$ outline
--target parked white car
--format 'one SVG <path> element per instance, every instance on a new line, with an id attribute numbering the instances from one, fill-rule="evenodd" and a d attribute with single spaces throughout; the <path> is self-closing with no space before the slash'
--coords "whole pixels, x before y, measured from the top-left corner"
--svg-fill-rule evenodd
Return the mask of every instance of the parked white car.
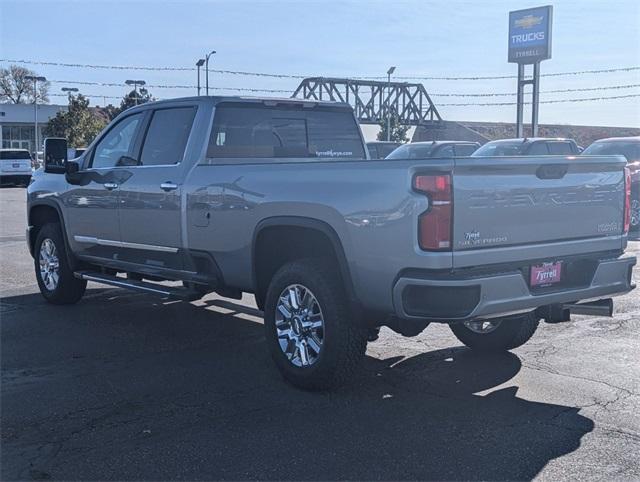
<path id="1" fill-rule="evenodd" d="M 25 149 L 0 149 L 0 184 L 10 183 L 17 185 L 19 184 L 28 185 L 32 175 L 32 161 L 30 153 Z"/>

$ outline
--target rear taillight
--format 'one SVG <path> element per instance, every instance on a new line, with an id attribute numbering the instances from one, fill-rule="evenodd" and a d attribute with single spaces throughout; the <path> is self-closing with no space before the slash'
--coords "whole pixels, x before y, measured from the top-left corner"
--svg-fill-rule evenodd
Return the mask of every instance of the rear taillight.
<path id="1" fill-rule="evenodd" d="M 630 228 L 631 216 L 631 172 L 629 168 L 625 166 L 624 170 L 625 174 L 625 193 L 624 216 L 624 234 L 628 234 Z"/>
<path id="2" fill-rule="evenodd" d="M 418 225 L 418 239 L 420 248 L 424 250 L 435 251 L 450 250 L 452 225 L 451 221 L 452 207 L 451 175 L 419 175 L 414 178 L 413 187 L 415 191 L 425 194 L 429 200 L 429 209 L 419 216 Z"/>

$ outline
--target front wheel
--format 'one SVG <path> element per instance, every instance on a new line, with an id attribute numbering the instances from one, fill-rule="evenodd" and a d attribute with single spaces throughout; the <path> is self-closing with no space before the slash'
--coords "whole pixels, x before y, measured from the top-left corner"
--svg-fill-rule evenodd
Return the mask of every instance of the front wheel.
<path id="1" fill-rule="evenodd" d="M 287 263 L 278 270 L 270 283 L 266 297 L 264 314 L 267 343 L 274 361 L 285 378 L 294 385 L 307 390 L 323 390 L 333 388 L 345 382 L 356 370 L 365 353 L 367 340 L 367 331 L 358 325 L 353 317 L 339 276 L 327 268 L 328 263 L 310 259 Z"/>
<path id="2" fill-rule="evenodd" d="M 470 348 L 480 351 L 507 351 L 523 345 L 533 336 L 539 324 L 539 319 L 533 312 L 521 315 L 517 315 L 487 320 L 481 320 L 452 324 L 450 328 L 457 339 Z"/>
<path id="3" fill-rule="evenodd" d="M 34 254 L 35 272 L 40 291 L 46 300 L 54 304 L 73 304 L 81 299 L 85 291 L 87 282 L 76 278 L 69 265 L 61 227 L 59 223 L 50 223 L 45 225 L 39 230 L 35 244 Z"/>

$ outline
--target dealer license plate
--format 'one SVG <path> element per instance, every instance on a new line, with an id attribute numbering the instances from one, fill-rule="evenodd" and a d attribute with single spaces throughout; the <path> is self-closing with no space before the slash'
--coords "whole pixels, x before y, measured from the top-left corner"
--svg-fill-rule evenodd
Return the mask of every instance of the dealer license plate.
<path id="1" fill-rule="evenodd" d="M 562 270 L 562 261 L 551 263 L 544 263 L 540 265 L 531 266 L 530 275 L 530 285 L 533 287 L 549 286 L 560 282 Z"/>

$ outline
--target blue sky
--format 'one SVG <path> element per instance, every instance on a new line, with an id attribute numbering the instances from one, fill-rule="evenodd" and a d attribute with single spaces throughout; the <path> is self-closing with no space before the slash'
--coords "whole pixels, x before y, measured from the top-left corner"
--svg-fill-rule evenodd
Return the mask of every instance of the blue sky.
<path id="1" fill-rule="evenodd" d="M 191 67 L 208 49 L 218 50 L 210 67 L 230 70 L 326 76 L 383 76 L 390 65 L 397 66 L 396 75 L 453 76 L 516 74 L 516 66 L 506 61 L 508 11 L 550 3 L 524 0 L 446 1 L 277 1 L 273 0 L 197 1 L 56 1 L 0 0 L 0 58 L 75 63 Z M 640 3 L 636 0 L 560 0 L 554 1 L 553 58 L 542 63 L 542 73 L 610 68 L 640 65 Z M 640 126 L 640 97 L 596 102 L 542 104 L 540 114 L 540 123 L 559 123 Z M 150 84 L 195 84 L 196 72 L 166 72 L 99 70 L 28 65 L 51 80 L 121 82 L 129 78 L 142 78 Z M 444 93 L 514 93 L 515 79 L 481 81 L 423 81 L 437 104 L 453 102 L 481 102 L 483 98 L 449 98 L 436 95 Z M 640 84 L 640 71 L 542 78 L 541 90 Z M 463 107 L 439 106 L 443 118 L 453 120 L 514 121 L 515 107 Z M 298 80 L 213 74 L 210 79 L 211 86 L 262 88 L 295 90 Z M 540 95 L 542 100 L 634 94 L 640 94 L 640 88 Z M 125 87 L 79 86 L 84 93 L 121 97 Z M 151 93 L 160 98 L 193 95 L 195 90 L 154 88 Z M 515 101 L 514 97 L 484 98 L 484 101 Z M 53 83 L 50 91 L 57 94 L 64 84 Z M 103 104 L 102 99 L 92 99 L 92 103 Z"/>

